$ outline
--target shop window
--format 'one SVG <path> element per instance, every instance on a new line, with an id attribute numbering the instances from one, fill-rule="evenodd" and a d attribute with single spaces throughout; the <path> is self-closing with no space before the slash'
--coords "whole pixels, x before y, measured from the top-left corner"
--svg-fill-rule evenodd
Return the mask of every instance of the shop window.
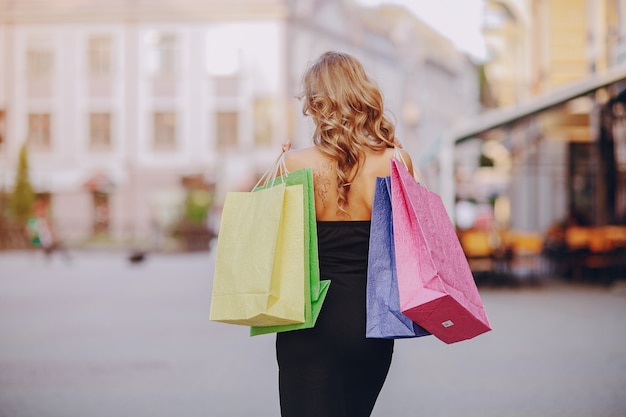
<path id="1" fill-rule="evenodd" d="M 109 194 L 102 192 L 92 192 L 94 212 L 93 230 L 94 234 L 104 234 L 108 233 L 109 229 L 109 219 L 110 215 L 109 202 Z"/>

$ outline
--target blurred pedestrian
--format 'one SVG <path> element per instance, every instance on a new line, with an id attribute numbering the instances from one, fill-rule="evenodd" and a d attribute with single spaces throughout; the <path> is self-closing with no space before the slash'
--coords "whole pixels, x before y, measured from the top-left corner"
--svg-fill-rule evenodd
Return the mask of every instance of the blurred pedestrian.
<path id="1" fill-rule="evenodd" d="M 27 225 L 27 229 L 31 244 L 36 247 L 42 248 L 47 260 L 50 260 L 54 252 L 58 252 L 63 255 L 66 261 L 70 261 L 71 258 L 67 249 L 58 239 L 48 213 L 48 205 L 42 200 L 37 200 L 35 204 L 35 212 L 33 217 L 28 220 Z"/>
<path id="2" fill-rule="evenodd" d="M 370 415 L 386 378 L 391 363 L 394 343 L 391 339 L 366 339 L 366 284 L 371 213 L 376 177 L 390 176 L 390 161 L 394 155 L 394 147 L 399 146 L 394 134 L 395 128 L 384 114 L 382 94 L 357 59 L 345 53 L 327 52 L 317 59 L 304 74 L 302 91 L 303 113 L 312 118 L 315 128 L 312 147 L 300 150 L 289 150 L 290 143 L 282 145 L 288 171 L 304 168 L 313 169 L 321 280 L 332 280 L 315 328 L 277 333 L 276 343 L 279 377 L 280 406 L 282 417 L 365 417 Z M 408 153 L 401 151 L 410 171 L 412 166 Z"/>

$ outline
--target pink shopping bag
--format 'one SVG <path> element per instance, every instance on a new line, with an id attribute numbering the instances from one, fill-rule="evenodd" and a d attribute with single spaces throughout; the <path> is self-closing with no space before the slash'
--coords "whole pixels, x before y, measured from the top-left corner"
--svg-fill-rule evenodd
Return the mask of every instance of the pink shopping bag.
<path id="1" fill-rule="evenodd" d="M 447 344 L 469 339 L 492 329 L 466 258 L 441 199 L 437 194 L 428 190 L 416 181 L 401 162 L 392 159 L 391 166 L 391 179 L 393 224 L 400 305 L 402 313 Z"/>

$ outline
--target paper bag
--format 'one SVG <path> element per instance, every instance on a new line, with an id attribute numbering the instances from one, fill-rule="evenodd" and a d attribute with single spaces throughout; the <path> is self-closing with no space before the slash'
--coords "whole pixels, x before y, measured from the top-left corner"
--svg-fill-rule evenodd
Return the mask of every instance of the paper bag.
<path id="1" fill-rule="evenodd" d="M 390 192 L 390 177 L 378 178 L 376 182 L 372 210 L 368 262 L 366 304 L 367 309 L 366 326 L 366 338 L 405 338 L 425 336 L 430 334 L 403 314 L 400 310 L 393 235 L 392 210 Z"/>
<path id="2" fill-rule="evenodd" d="M 394 159 L 391 163 L 391 176 L 393 223 L 400 302 L 402 312 L 422 327 L 446 343 L 452 343 L 472 338 L 491 330 L 490 324 L 466 258 L 440 197 L 417 183 L 402 163 Z"/>
<path id="3" fill-rule="evenodd" d="M 305 258 L 303 203 L 303 189 L 301 185 L 289 186 L 279 184 L 274 187 L 254 192 L 228 192 L 225 200 L 218 237 L 210 313 L 210 320 L 234 324 L 264 326 L 304 322 Z"/>
<path id="4" fill-rule="evenodd" d="M 312 170 L 307 168 L 284 174 L 276 180 L 289 186 L 299 185 L 303 188 L 303 227 L 302 227 L 305 257 L 304 262 L 304 323 L 261 327 L 255 326 L 251 327 L 251 335 L 256 335 L 302 329 L 310 328 L 314 326 L 327 293 L 330 284 L 330 280 L 320 280 L 316 219 Z"/>

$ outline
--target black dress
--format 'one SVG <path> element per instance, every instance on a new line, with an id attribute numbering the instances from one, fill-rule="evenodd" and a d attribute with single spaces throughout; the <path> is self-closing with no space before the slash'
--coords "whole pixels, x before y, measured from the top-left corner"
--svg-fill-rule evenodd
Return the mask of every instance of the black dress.
<path id="1" fill-rule="evenodd" d="M 321 222 L 317 221 L 321 279 L 331 279 L 331 284 L 315 327 L 311 329 L 278 333 L 276 343 L 279 372 L 279 383 L 281 415 L 285 417 L 365 417 L 370 415 L 389 370 L 393 351 L 393 339 L 366 339 L 366 281 L 370 225 L 370 221 L 339 221 Z"/>

